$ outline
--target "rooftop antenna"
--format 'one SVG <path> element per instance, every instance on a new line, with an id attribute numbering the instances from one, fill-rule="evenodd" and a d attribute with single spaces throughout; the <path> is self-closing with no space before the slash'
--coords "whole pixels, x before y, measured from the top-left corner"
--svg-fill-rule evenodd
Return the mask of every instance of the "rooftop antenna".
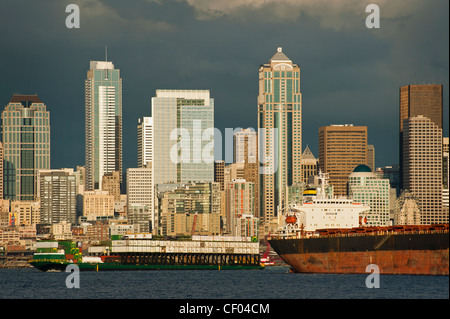
<path id="1" fill-rule="evenodd" d="M 109 68 L 105 67 L 105 72 L 106 70 L 105 76 L 105 80 L 108 80 L 108 69 Z M 107 62 L 107 46 L 105 46 L 105 62 Z"/>

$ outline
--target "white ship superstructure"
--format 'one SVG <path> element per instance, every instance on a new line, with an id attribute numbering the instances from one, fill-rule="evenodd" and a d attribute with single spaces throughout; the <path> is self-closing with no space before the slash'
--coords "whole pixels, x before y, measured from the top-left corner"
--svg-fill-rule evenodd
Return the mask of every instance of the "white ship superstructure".
<path id="1" fill-rule="evenodd" d="M 327 196 L 325 191 L 328 181 L 328 174 L 319 172 L 319 187 L 307 189 L 303 192 L 303 200 L 301 204 L 290 204 L 284 217 L 280 224 L 281 226 L 280 235 L 289 236 L 308 235 L 313 233 L 319 229 L 332 229 L 353 228 L 363 226 L 365 218 L 371 207 L 352 201 L 354 200 L 344 197 L 334 197 Z"/>

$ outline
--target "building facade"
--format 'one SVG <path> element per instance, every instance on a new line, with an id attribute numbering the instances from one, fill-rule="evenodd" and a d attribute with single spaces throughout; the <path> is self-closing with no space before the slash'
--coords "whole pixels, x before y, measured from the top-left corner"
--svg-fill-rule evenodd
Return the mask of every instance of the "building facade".
<path id="1" fill-rule="evenodd" d="M 140 229 L 144 232 L 151 232 L 153 229 L 155 224 L 154 205 L 154 199 L 155 195 L 153 183 L 153 177 L 152 162 L 147 162 L 147 165 L 141 168 L 131 168 L 127 169 L 127 207 L 128 211 L 127 216 L 130 224 L 136 225 L 136 229 Z"/>
<path id="2" fill-rule="evenodd" d="M 442 129 L 434 122 L 431 119 L 421 115 L 407 118 L 403 123 L 403 161 L 402 166 L 403 172 L 403 188 L 410 191 L 418 198 L 421 215 L 421 224 L 448 223 L 448 208 L 444 209 L 442 198 L 443 189 L 442 184 Z"/>
<path id="3" fill-rule="evenodd" d="M 226 205 L 225 203 L 226 211 L 225 215 L 226 217 L 226 231 L 233 236 L 239 236 L 237 231 L 238 219 L 245 215 L 250 215 L 255 216 L 255 207 L 254 184 L 243 179 L 236 179 L 226 184 Z"/>
<path id="4" fill-rule="evenodd" d="M 353 199 L 355 201 L 370 207 L 367 217 L 367 226 L 390 226 L 390 185 L 388 179 L 379 178 L 367 165 L 358 165 L 349 176 L 348 184 L 349 194 Z"/>
<path id="5" fill-rule="evenodd" d="M 38 194 L 41 205 L 41 223 L 46 224 L 53 224 L 63 222 L 75 224 L 77 215 L 76 209 L 77 193 L 77 179 L 73 169 L 57 169 L 53 170 L 38 170 Z"/>
<path id="6" fill-rule="evenodd" d="M 348 177 L 355 167 L 361 164 L 367 165 L 367 126 L 353 126 L 353 124 L 346 124 L 344 125 L 332 125 L 319 128 L 319 169 L 323 172 L 329 174 L 329 183 L 334 186 L 334 196 L 347 196 L 347 187 Z"/>
<path id="7" fill-rule="evenodd" d="M 404 132 L 404 121 L 411 117 L 421 115 L 430 119 L 438 128 L 443 129 L 443 85 L 427 84 L 423 85 L 408 85 L 400 87 L 399 124 L 399 152 L 400 174 L 400 189 L 406 189 L 403 184 L 404 177 L 403 175 L 404 169 L 403 171 L 404 140 L 403 136 Z"/>
<path id="8" fill-rule="evenodd" d="M 109 219 L 114 217 L 114 196 L 109 194 L 107 191 L 96 190 L 92 191 L 85 191 L 83 195 L 83 216 L 85 220 L 90 221 L 102 220 Z"/>
<path id="9" fill-rule="evenodd" d="M 214 182 L 214 99 L 210 97 L 210 90 L 156 90 L 156 96 L 152 98 L 153 136 L 153 148 L 158 151 L 153 153 L 154 184 L 201 182 Z"/>
<path id="10" fill-rule="evenodd" d="M 112 62 L 102 61 L 91 61 L 90 66 L 85 83 L 85 166 L 86 174 L 85 178 L 86 186 L 86 190 L 102 189 L 102 177 L 107 173 L 118 171 L 121 178 L 122 174 L 122 80 L 119 69 L 115 69 Z"/>
<path id="11" fill-rule="evenodd" d="M 138 148 L 137 152 L 138 156 L 138 168 L 144 167 L 147 163 L 153 161 L 153 117 L 144 117 L 138 119 L 137 132 L 137 144 Z"/>
<path id="12" fill-rule="evenodd" d="M 278 213 L 287 206 L 285 193 L 288 186 L 301 181 L 302 177 L 300 163 L 302 151 L 302 96 L 300 90 L 300 67 L 285 55 L 280 47 L 268 63 L 261 65 L 259 69 L 258 119 L 258 139 L 260 170 L 260 199 L 259 203 L 260 209 L 260 220 L 263 225 L 265 234 L 279 226 L 277 220 Z"/>
<path id="13" fill-rule="evenodd" d="M 173 189 L 161 193 L 159 202 L 160 220 L 160 228 L 159 233 L 162 235 L 219 235 L 221 232 L 221 192 L 219 183 L 211 182 L 213 183 L 196 183 L 181 185 Z"/>
<path id="14" fill-rule="evenodd" d="M 2 113 L 2 132 L 3 154 L 3 195 L 5 199 L 16 200 L 35 200 L 37 186 L 36 182 L 37 178 L 37 169 L 50 169 L 50 114 L 45 105 L 37 95 L 14 95 Z"/>

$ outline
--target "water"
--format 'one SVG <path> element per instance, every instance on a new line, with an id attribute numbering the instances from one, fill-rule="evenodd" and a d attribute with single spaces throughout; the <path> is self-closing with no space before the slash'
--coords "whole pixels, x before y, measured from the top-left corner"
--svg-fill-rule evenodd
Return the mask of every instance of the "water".
<path id="1" fill-rule="evenodd" d="M 34 269 L 0 269 L 0 299 L 162 299 L 322 299 L 449 299 L 449 276 L 380 275 L 380 288 L 366 288 L 366 279 L 368 275 L 312 274 L 294 274 L 288 272 L 288 267 L 266 267 L 266 270 L 221 270 L 201 271 L 189 270 L 89 272 L 80 272 L 80 288 L 66 288 L 66 279 L 70 273 L 62 272 L 44 272 Z"/>

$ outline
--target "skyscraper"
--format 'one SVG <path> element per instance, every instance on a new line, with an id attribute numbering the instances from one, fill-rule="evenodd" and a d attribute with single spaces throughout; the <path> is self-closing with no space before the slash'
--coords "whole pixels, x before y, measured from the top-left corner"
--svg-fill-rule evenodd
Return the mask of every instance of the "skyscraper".
<path id="1" fill-rule="evenodd" d="M 400 188 L 403 188 L 403 156 L 404 152 L 403 147 L 403 140 L 404 121 L 411 117 L 422 115 L 428 118 L 441 129 L 443 128 L 443 118 L 442 114 L 443 110 L 443 85 L 436 85 L 408 85 L 400 87 L 399 127 L 399 142 L 400 148 L 399 152 L 400 174 Z"/>
<path id="2" fill-rule="evenodd" d="M 419 203 L 421 224 L 448 223 L 448 208 L 444 209 L 442 201 L 442 129 L 433 121 L 430 118 L 420 115 L 406 119 L 403 124 L 403 188 L 413 193 L 418 199 Z"/>
<path id="3" fill-rule="evenodd" d="M 2 113 L 2 130 L 4 174 L 4 198 L 11 200 L 27 200 L 34 201 L 36 194 L 36 183 L 37 169 L 50 169 L 50 115 L 46 108 L 46 105 L 41 101 L 37 95 L 14 95 Z"/>
<path id="4" fill-rule="evenodd" d="M 118 171 L 122 179 L 122 79 L 120 76 L 120 70 L 115 69 L 112 62 L 104 61 L 91 61 L 90 66 L 85 83 L 85 144 L 86 190 L 101 189 L 102 176 L 113 171 Z"/>
<path id="5" fill-rule="evenodd" d="M 354 126 L 351 124 L 344 125 L 332 125 L 319 128 L 319 169 L 323 172 L 329 174 L 329 182 L 334 188 L 334 195 L 339 196 L 347 196 L 347 184 L 349 175 L 356 166 L 362 164 L 367 165 L 367 126 Z"/>
<path id="6" fill-rule="evenodd" d="M 302 96 L 300 92 L 300 67 L 292 62 L 283 52 L 280 46 L 269 62 L 260 66 L 259 73 L 258 115 L 259 141 L 259 160 L 261 164 L 260 187 L 260 217 L 265 229 L 265 233 L 277 226 L 277 220 L 278 212 L 282 210 L 287 206 L 285 193 L 288 186 L 296 182 L 300 182 L 302 178 L 300 162 L 302 151 Z"/>
<path id="7" fill-rule="evenodd" d="M 210 90 L 156 90 L 156 96 L 152 98 L 153 138 L 153 148 L 158 151 L 153 153 L 154 184 L 198 182 L 214 182 L 214 99 L 210 97 Z"/>
<path id="8" fill-rule="evenodd" d="M 52 224 L 64 221 L 72 224 L 76 223 L 76 206 L 77 184 L 76 175 L 72 169 L 56 169 L 52 170 L 38 170 L 38 194 L 41 205 L 41 222 L 45 224 Z"/>
<path id="9" fill-rule="evenodd" d="M 138 168 L 144 167 L 148 162 L 152 162 L 153 158 L 153 117 L 144 117 L 138 119 L 137 131 L 137 135 L 138 143 L 137 141 L 138 149 Z"/>

